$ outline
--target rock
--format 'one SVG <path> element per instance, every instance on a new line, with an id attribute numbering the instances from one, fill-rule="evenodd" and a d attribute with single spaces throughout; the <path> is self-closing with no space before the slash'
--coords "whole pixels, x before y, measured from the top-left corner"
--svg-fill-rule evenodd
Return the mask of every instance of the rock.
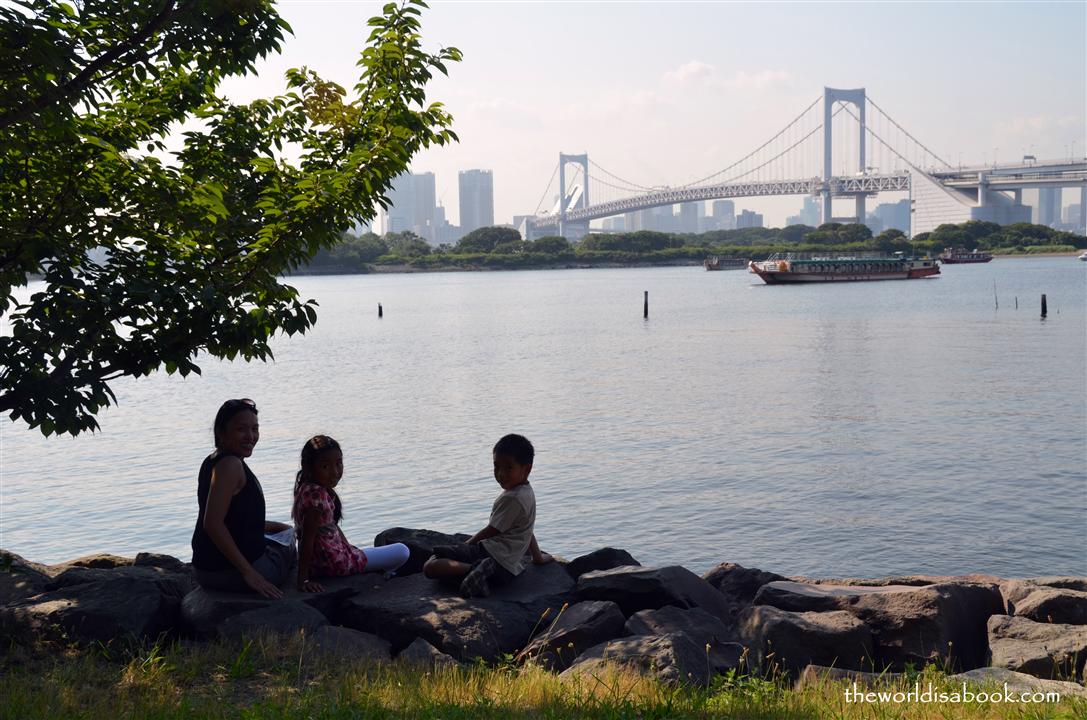
<path id="1" fill-rule="evenodd" d="M 166 554 L 152 553 L 141 552 L 137 554 L 133 562 L 133 566 L 144 566 L 157 567 L 170 572 L 181 573 L 186 573 L 190 572 L 190 566 L 177 558 Z"/>
<path id="2" fill-rule="evenodd" d="M 1015 693 L 1056 693 L 1063 699 L 1071 697 L 1087 698 L 1087 688 L 1072 682 L 1040 679 L 1027 674 L 1016 672 L 1002 668 L 987 667 L 949 676 L 949 680 L 1002 689 L 1006 683 L 1009 691 Z"/>
<path id="3" fill-rule="evenodd" d="M 1011 615 L 1015 615 L 1015 608 L 1016 604 L 1036 590 L 1041 586 L 1032 579 L 1014 579 L 1002 581 L 999 585 L 999 589 L 1001 593 L 1006 614 Z"/>
<path id="4" fill-rule="evenodd" d="M 987 665 L 987 621 L 990 616 L 1003 613 L 1003 602 L 997 585 L 976 583 L 949 583 L 916 588 L 908 592 L 891 592 L 860 595 L 847 610 L 862 620 L 872 631 L 876 646 L 877 668 L 901 671 L 908 665 L 920 667 L 928 663 L 943 663 L 950 667 L 967 670 Z"/>
<path id="5" fill-rule="evenodd" d="M 684 608 L 699 607 L 725 622 L 731 622 L 734 612 L 721 593 L 690 571 L 680 566 L 654 567 L 628 567 L 588 572 L 580 576 L 577 583 L 578 596 L 587 600 L 609 600 L 617 603 L 626 616 L 642 610 L 659 608 L 668 605 Z"/>
<path id="6" fill-rule="evenodd" d="M 820 687 L 827 682 L 848 682 L 869 687 L 879 684 L 893 682 L 904 676 L 899 673 L 876 673 L 813 665 L 808 665 L 801 672 L 795 686 L 797 690 L 812 686 Z"/>
<path id="7" fill-rule="evenodd" d="M 328 660 L 345 660 L 353 662 L 388 663 L 391 657 L 389 642 L 378 636 L 343 627 L 339 627 L 326 624 L 317 628 L 306 636 L 310 653 L 318 655 Z"/>
<path id="8" fill-rule="evenodd" d="M 134 562 L 132 558 L 127 558 L 106 553 L 99 553 L 85 556 L 59 564 L 63 566 L 102 569 L 112 569 L 127 566 L 131 566 Z"/>
<path id="9" fill-rule="evenodd" d="M 696 645 L 708 649 L 710 662 L 716 672 L 721 673 L 740 667 L 744 653 L 744 647 L 737 642 L 739 638 L 736 626 L 727 626 L 718 618 L 699 608 L 682 609 L 672 606 L 665 606 L 655 610 L 643 610 L 632 615 L 625 624 L 626 635 L 663 635 L 679 632 L 685 633 Z"/>
<path id="10" fill-rule="evenodd" d="M 378 547 L 399 542 L 405 544 L 410 550 L 409 560 L 398 570 L 398 576 L 405 576 L 420 573 L 425 562 L 431 556 L 433 548 L 440 545 L 449 545 L 468 540 L 471 536 L 461 533 L 450 534 L 424 529 L 415 529 L 395 527 L 383 531 L 375 535 L 374 546 Z"/>
<path id="11" fill-rule="evenodd" d="M 818 612 L 844 609 L 854 604 L 863 595 L 916 591 L 918 587 L 902 585 L 872 586 L 855 586 L 805 583 L 781 580 L 764 584 L 756 593 L 753 599 L 754 605 L 768 605 L 792 612 Z"/>
<path id="12" fill-rule="evenodd" d="M 625 550 L 606 547 L 594 551 L 586 555 L 580 556 L 569 562 L 565 567 L 571 576 L 576 579 L 582 574 L 586 572 L 605 570 L 626 566 L 640 566 L 640 563 Z"/>
<path id="13" fill-rule="evenodd" d="M 873 667 L 874 652 L 872 634 L 862 621 L 845 611 L 814 612 L 790 612 L 770 606 L 754 605 L 741 612 L 739 622 L 740 637 L 751 653 L 750 664 L 764 673 L 776 666 L 795 677 L 807 665 L 816 665 L 858 670 Z"/>
<path id="14" fill-rule="evenodd" d="M 305 593 L 292 589 L 285 590 L 284 597 L 278 600 L 263 597 L 255 593 L 235 593 L 211 590 L 198 586 L 185 596 L 181 608 L 183 624 L 188 631 L 200 638 L 213 638 L 221 635 L 221 627 L 230 617 L 282 603 L 298 602 L 318 611 L 328 620 L 332 619 L 347 598 L 354 595 L 370 581 L 383 581 L 377 574 L 352 576 L 321 581 L 325 588 L 322 593 Z"/>
<path id="15" fill-rule="evenodd" d="M 46 566 L 28 561 L 18 555 L 0 549 L 0 606 L 5 606 L 17 603 L 45 591 L 50 575 Z"/>
<path id="16" fill-rule="evenodd" d="M 175 593 L 182 597 L 195 586 L 188 574 L 170 572 L 157 567 L 144 566 L 140 567 L 129 565 L 110 569 L 79 566 L 67 566 L 46 583 L 45 590 L 50 591 L 95 582 L 109 582 L 122 577 L 141 578 L 150 578 L 172 586 Z"/>
<path id="17" fill-rule="evenodd" d="M 379 635 L 389 641 L 396 653 L 418 638 L 422 638 L 438 649 L 458 659 L 482 658 L 492 660 L 505 653 L 513 653 L 521 649 L 541 623 L 541 617 L 549 607 L 552 614 L 570 599 L 573 581 L 558 563 L 540 566 L 531 565 L 510 584 L 496 589 L 490 597 L 466 600 L 454 595 L 452 590 L 419 574 L 393 578 L 386 582 L 374 582 L 371 587 L 346 601 L 338 615 L 338 624 Z"/>
<path id="18" fill-rule="evenodd" d="M 950 583 L 917 587 L 909 586 L 856 586 L 822 585 L 778 581 L 762 586 L 755 598 L 756 605 L 764 604 L 791 611 L 825 611 L 843 609 L 857 616 L 871 628 L 876 643 L 878 668 L 904 669 L 907 664 L 918 666 L 933 662 L 949 661 L 959 668 L 971 669 L 985 665 L 987 649 L 985 622 L 992 614 L 1002 614 L 1004 602 L 997 585 L 977 583 Z"/>
<path id="19" fill-rule="evenodd" d="M 1001 615 L 994 615 L 988 619 L 988 634 L 991 657 L 990 665 L 1047 679 L 1072 678 L 1082 679 L 1087 658 L 1087 626 L 1079 625 L 1040 623 L 1026 618 Z"/>
<path id="20" fill-rule="evenodd" d="M 720 592 L 732 603 L 742 606 L 751 604 L 757 592 L 762 586 L 774 581 L 787 581 L 785 577 L 772 573 L 731 563 L 721 563 L 703 575 L 703 579 Z"/>
<path id="21" fill-rule="evenodd" d="M 535 637 L 517 656 L 517 662 L 532 660 L 553 672 L 567 668 L 581 653 L 594 646 L 623 634 L 625 618 L 617 605 L 609 601 L 586 601 L 572 605 L 561 611 L 553 623 Z"/>
<path id="22" fill-rule="evenodd" d="M 62 586 L 0 609 L 0 625 L 13 634 L 62 635 L 81 642 L 156 638 L 162 633 L 172 631 L 178 626 L 183 593 L 182 586 L 174 576 L 153 573 L 154 568 L 125 568 L 111 571 L 93 570 L 89 572 L 100 573 L 96 579 Z"/>
<path id="23" fill-rule="evenodd" d="M 1034 577 L 1031 581 L 1038 585 L 1081 591 L 1087 591 L 1087 577 L 1061 576 Z"/>
<path id="24" fill-rule="evenodd" d="M 460 665 L 454 658 L 440 651 L 421 638 L 417 638 L 396 656 L 396 662 L 413 665 L 418 667 L 435 668 L 451 668 Z"/>
<path id="25" fill-rule="evenodd" d="M 245 611 L 226 618 L 216 628 L 217 635 L 223 639 L 237 641 L 267 634 L 284 635 L 295 635 L 303 631 L 307 635 L 328 624 L 327 618 L 320 612 L 303 602 L 295 600 L 281 600 L 262 607 Z"/>
<path id="26" fill-rule="evenodd" d="M 882 587 L 894 585 L 902 585 L 919 587 L 927 585 L 951 583 L 975 583 L 998 584 L 1004 581 L 1002 578 L 988 574 L 949 575 L 917 575 L 891 576 L 879 578 L 825 578 L 791 577 L 792 581 L 808 584 L 816 584 L 870 587 Z"/>
<path id="27" fill-rule="evenodd" d="M 632 636 L 609 641 L 595 646 L 579 656 L 572 666 L 560 674 L 565 679 L 598 678 L 606 664 L 625 666 L 655 677 L 665 684 L 707 686 L 712 678 L 713 670 L 707 660 L 704 649 L 699 647 L 683 633 L 674 633 L 663 636 Z"/>
<path id="28" fill-rule="evenodd" d="M 1041 586 L 1011 605 L 1015 615 L 1028 618 L 1038 622 L 1080 625 L 1087 625 L 1087 592 L 1047 586 Z"/>

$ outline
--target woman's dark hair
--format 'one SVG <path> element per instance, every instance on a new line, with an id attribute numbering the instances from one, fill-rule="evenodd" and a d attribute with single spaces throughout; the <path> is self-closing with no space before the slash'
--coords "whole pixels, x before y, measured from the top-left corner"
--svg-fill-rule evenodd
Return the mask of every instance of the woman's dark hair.
<path id="1" fill-rule="evenodd" d="M 503 455 L 512 457 L 518 464 L 525 465 L 532 465 L 534 458 L 534 450 L 533 446 L 529 440 L 523 436 L 518 434 L 509 434 L 504 436 L 497 442 L 493 448 L 492 453 L 495 456 Z"/>
<path id="2" fill-rule="evenodd" d="M 258 414 L 258 410 L 253 400 L 246 398 L 228 400 L 222 404 L 217 413 L 213 425 L 213 436 L 215 447 L 219 448 L 220 438 L 230 420 L 241 411 L 251 411 L 254 415 Z"/>
<path id="3" fill-rule="evenodd" d="M 342 452 L 341 447 L 337 441 L 329 436 L 323 435 L 317 435 L 308 440 L 303 447 L 301 453 L 300 469 L 296 475 L 296 480 L 294 492 L 297 497 L 303 483 L 310 482 L 306 477 L 306 471 L 312 467 L 324 453 L 335 450 Z M 333 521 L 338 524 L 342 517 L 342 503 L 338 495 L 333 488 L 325 488 L 332 496 L 334 503 Z"/>

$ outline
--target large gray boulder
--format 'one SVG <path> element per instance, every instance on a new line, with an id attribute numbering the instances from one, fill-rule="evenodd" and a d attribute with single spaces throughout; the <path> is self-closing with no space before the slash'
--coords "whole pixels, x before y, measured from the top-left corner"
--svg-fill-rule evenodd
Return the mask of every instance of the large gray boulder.
<path id="1" fill-rule="evenodd" d="M 674 606 L 666 606 L 653 610 L 643 610 L 633 614 L 624 625 L 625 633 L 631 635 L 665 635 L 682 631 L 697 645 L 707 649 L 710 661 L 716 672 L 723 673 L 741 666 L 745 648 L 739 643 L 738 627 L 726 624 L 716 617 L 699 608 L 680 609 Z"/>
<path id="2" fill-rule="evenodd" d="M 1009 670 L 1005 668 L 985 667 L 949 676 L 948 681 L 971 684 L 981 691 L 987 689 L 991 692 L 1002 693 L 1005 685 L 1011 693 L 1054 693 L 1062 699 L 1069 698 L 1087 698 L 1087 688 L 1077 683 L 1064 681 L 1040 679 L 1030 675 Z M 1002 695 L 1000 702 L 1004 702 Z"/>
<path id="3" fill-rule="evenodd" d="M 452 545 L 468 540 L 471 536 L 461 533 L 449 534 L 431 530 L 396 527 L 384 530 L 376 535 L 374 541 L 374 546 L 379 547 L 395 543 L 404 543 L 409 549 L 410 553 L 409 560 L 396 572 L 400 576 L 405 576 L 421 572 L 424 564 L 431 555 L 434 547 L 441 545 Z"/>
<path id="4" fill-rule="evenodd" d="M 1010 604 L 1014 615 L 1028 618 L 1040 622 L 1080 625 L 1087 625 L 1087 592 L 1069 589 L 1045 586 L 1040 586 L 1024 597 Z"/>
<path id="5" fill-rule="evenodd" d="M 495 588 L 490 597 L 466 600 L 455 595 L 453 590 L 419 574 L 394 578 L 386 582 L 376 582 L 344 603 L 337 617 L 338 624 L 379 635 L 390 642 L 395 653 L 399 652 L 417 638 L 422 638 L 435 647 L 459 660 L 478 658 L 492 660 L 505 653 L 514 653 L 523 647 L 533 632 L 545 623 L 544 612 L 556 613 L 572 596 L 573 581 L 559 563 L 551 563 L 543 566 L 530 566 L 508 585 Z"/>
<path id="6" fill-rule="evenodd" d="M 320 613 L 328 620 L 333 619 L 342 603 L 372 582 L 384 582 L 379 575 L 357 575 L 346 578 L 321 579 L 324 591 L 320 593 L 304 593 L 291 588 L 285 589 L 283 599 L 270 599 L 252 592 L 238 593 L 209 590 L 199 586 L 184 596 L 181 608 L 183 625 L 187 632 L 201 638 L 216 638 L 223 634 L 221 627 L 228 619 L 240 614 L 288 603 L 300 603 Z M 298 616 L 298 628 L 311 627 L 313 615 L 305 613 Z M 289 622 L 289 615 L 283 617 L 284 622 Z"/>
<path id="7" fill-rule="evenodd" d="M 28 561 L 16 554 L 0 549 L 0 607 L 17 603 L 44 592 L 52 575 L 48 566 Z"/>
<path id="8" fill-rule="evenodd" d="M 275 635 L 292 636 L 303 632 L 307 635 L 328 624 L 327 618 L 319 611 L 299 600 L 282 600 L 233 615 L 223 620 L 215 629 L 219 638 L 232 641 L 238 641 L 265 635 Z"/>
<path id="9" fill-rule="evenodd" d="M 659 608 L 670 605 L 682 608 L 698 607 L 727 623 L 732 621 L 733 610 L 722 594 L 695 574 L 681 566 L 651 567 L 635 567 L 625 566 L 608 570 L 588 572 L 581 575 L 577 583 L 578 596 L 586 600 L 609 600 L 617 603 L 625 615 L 629 616 L 641 610 Z"/>
<path id="10" fill-rule="evenodd" d="M 824 585 L 778 581 L 761 587 L 755 599 L 756 605 L 769 605 L 791 611 L 827 611 L 838 609 L 850 612 L 868 625 L 875 637 L 877 669 L 890 668 L 901 672 L 909 663 L 917 666 L 937 662 L 947 662 L 960 669 L 971 669 L 985 665 L 987 652 L 986 622 L 990 616 L 1004 613 L 1004 601 L 997 585 L 989 583 L 949 583 L 916 587 L 903 585 L 865 586 Z"/>
<path id="11" fill-rule="evenodd" d="M 1079 625 L 1040 623 L 1027 618 L 1002 615 L 994 615 L 988 619 L 988 633 L 991 656 L 991 665 L 1047 679 L 1082 679 L 1084 675 L 1084 666 L 1087 661 L 1087 625 Z"/>
<path id="12" fill-rule="evenodd" d="M 565 565 L 567 570 L 574 579 L 587 572 L 612 569 L 617 567 L 630 566 L 640 566 L 639 562 L 625 550 L 607 547 L 593 551 L 587 555 L 579 556 Z"/>
<path id="13" fill-rule="evenodd" d="M 808 665 L 830 666 L 856 670 L 873 670 L 874 648 L 872 634 L 865 624 L 849 613 L 842 611 L 796 613 L 769 606 L 756 606 L 747 607 L 740 615 L 739 626 L 741 641 L 749 649 L 751 666 L 763 672 L 781 670 L 795 677 Z"/>
<path id="14" fill-rule="evenodd" d="M 609 641 L 593 647 L 577 658 L 572 666 L 560 674 L 564 679 L 578 681 L 599 678 L 607 664 L 623 666 L 654 677 L 666 684 L 707 686 L 715 673 L 703 648 L 699 647 L 682 632 L 661 636 L 632 636 Z"/>
<path id="15" fill-rule="evenodd" d="M 456 667 L 460 664 L 449 655 L 442 652 L 421 638 L 418 638 L 396 655 L 396 662 L 403 664 L 432 669 L 443 669 Z"/>
<path id="16" fill-rule="evenodd" d="M 151 639 L 176 629 L 180 619 L 180 608 L 186 584 L 176 576 L 154 568 L 120 567 L 114 570 L 70 569 L 94 573 L 79 582 L 67 582 L 47 591 L 0 608 L 0 627 L 15 635 L 61 635 L 80 642 L 108 642 L 114 640 Z"/>
<path id="17" fill-rule="evenodd" d="M 720 592 L 732 603 L 742 606 L 750 605 L 760 588 L 768 583 L 788 580 L 783 576 L 753 568 L 746 568 L 738 564 L 725 562 L 716 566 L 703 575 L 703 579 Z"/>
<path id="18" fill-rule="evenodd" d="M 319 627 L 306 635 L 306 640 L 311 656 L 315 655 L 330 661 L 344 661 L 354 663 L 362 662 L 380 664 L 389 662 L 391 657 L 390 644 L 385 640 L 375 635 L 343 627 L 333 626 L 328 624 Z"/>
<path id="19" fill-rule="evenodd" d="M 608 601 L 585 601 L 570 606 L 561 611 L 555 620 L 533 639 L 516 657 L 519 662 L 532 661 L 550 670 L 557 671 L 567 668 L 581 653 L 596 645 L 624 634 L 625 617 L 615 603 Z"/>

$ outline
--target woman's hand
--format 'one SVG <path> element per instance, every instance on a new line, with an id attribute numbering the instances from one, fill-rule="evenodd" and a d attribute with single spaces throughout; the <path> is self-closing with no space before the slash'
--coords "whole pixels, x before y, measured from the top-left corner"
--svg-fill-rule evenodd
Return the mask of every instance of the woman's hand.
<path id="1" fill-rule="evenodd" d="M 257 593 L 268 598 L 277 599 L 281 598 L 283 594 L 281 590 L 262 576 L 259 572 L 252 568 L 247 571 L 242 576 L 246 584 Z"/>
<path id="2" fill-rule="evenodd" d="M 323 591 L 322 585 L 312 580 L 299 580 L 297 586 L 298 590 L 304 592 L 318 593 Z"/>

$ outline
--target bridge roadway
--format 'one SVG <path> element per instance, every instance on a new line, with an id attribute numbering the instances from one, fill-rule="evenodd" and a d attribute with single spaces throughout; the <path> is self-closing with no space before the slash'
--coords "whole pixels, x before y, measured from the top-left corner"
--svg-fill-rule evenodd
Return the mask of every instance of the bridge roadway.
<path id="1" fill-rule="evenodd" d="M 565 214 L 565 223 L 582 222 L 660 206 L 699 201 L 745 197 L 795 195 L 810 195 L 820 193 L 826 185 L 820 177 L 802 179 L 729 183 L 683 188 L 666 188 L 647 194 L 571 210 Z M 852 196 L 859 192 L 870 193 L 885 191 L 909 191 L 911 178 L 907 172 L 894 174 L 833 177 L 828 183 L 832 194 Z M 546 216 L 538 216 L 532 220 L 534 228 L 558 227 L 559 215 L 554 213 Z"/>
<path id="2" fill-rule="evenodd" d="M 910 172 L 833 177 L 826 183 L 819 177 L 801 179 L 731 183 L 682 188 L 666 188 L 643 195 L 570 210 L 565 214 L 565 223 L 579 223 L 665 205 L 699 201 L 748 197 L 820 194 L 827 186 L 833 196 L 850 196 L 887 191 L 909 191 L 911 186 Z M 944 171 L 930 170 L 925 173 L 948 187 L 961 189 L 976 188 L 983 181 L 990 190 L 1012 191 L 1033 188 L 1056 187 L 1087 187 L 1087 161 L 1048 161 L 1043 163 L 1028 163 L 993 167 L 976 166 Z M 558 212 L 532 218 L 532 226 L 537 229 L 558 227 L 560 219 Z"/>

